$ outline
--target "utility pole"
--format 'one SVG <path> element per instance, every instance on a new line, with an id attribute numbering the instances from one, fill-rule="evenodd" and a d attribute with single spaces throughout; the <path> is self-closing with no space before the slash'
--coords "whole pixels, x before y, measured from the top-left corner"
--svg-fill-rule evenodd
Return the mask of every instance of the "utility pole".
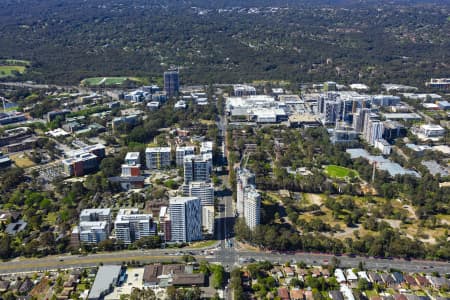
<path id="1" fill-rule="evenodd" d="M 5 98 L 1 96 L 0 97 L 2 99 L 3 105 L 3 111 L 6 112 Z"/>

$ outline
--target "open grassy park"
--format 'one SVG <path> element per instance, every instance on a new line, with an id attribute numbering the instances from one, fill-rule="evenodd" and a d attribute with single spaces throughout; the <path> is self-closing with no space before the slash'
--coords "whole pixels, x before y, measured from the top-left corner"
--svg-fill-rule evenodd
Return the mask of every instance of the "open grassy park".
<path id="1" fill-rule="evenodd" d="M 14 77 L 17 73 L 22 74 L 26 72 L 26 68 L 30 65 L 29 61 L 22 60 L 8 59 L 3 59 L 5 60 L 0 60 L 0 78 L 9 77 Z"/>
<path id="2" fill-rule="evenodd" d="M 143 80 L 141 78 L 133 77 L 90 77 L 92 78 L 87 78 L 83 80 L 82 80 L 81 84 L 85 86 L 119 86 L 123 84 L 128 80 L 128 81 L 132 81 L 140 83 L 143 83 Z"/>
<path id="3" fill-rule="evenodd" d="M 0 78 L 8 77 L 12 77 L 15 76 L 15 72 L 22 74 L 25 72 L 26 68 L 25 66 L 14 66 L 4 65 L 0 65 Z"/>
<path id="4" fill-rule="evenodd" d="M 329 176 L 335 178 L 350 178 L 358 176 L 358 173 L 355 171 L 351 169 L 335 165 L 329 165 L 325 167 L 325 173 Z"/>

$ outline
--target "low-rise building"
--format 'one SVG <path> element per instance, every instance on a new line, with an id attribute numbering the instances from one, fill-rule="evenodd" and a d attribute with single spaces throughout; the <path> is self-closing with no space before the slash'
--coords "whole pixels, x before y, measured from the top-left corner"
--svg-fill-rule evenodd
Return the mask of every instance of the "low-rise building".
<path id="1" fill-rule="evenodd" d="M 431 78 L 430 81 L 425 84 L 427 87 L 438 90 L 450 90 L 450 78 Z"/>
<path id="2" fill-rule="evenodd" d="M 108 294 L 112 292 L 115 286 L 118 286 L 119 282 L 122 272 L 122 267 L 119 265 L 105 265 L 99 267 L 98 271 L 93 284 L 91 288 L 87 300 L 99 300 L 103 299 Z"/>

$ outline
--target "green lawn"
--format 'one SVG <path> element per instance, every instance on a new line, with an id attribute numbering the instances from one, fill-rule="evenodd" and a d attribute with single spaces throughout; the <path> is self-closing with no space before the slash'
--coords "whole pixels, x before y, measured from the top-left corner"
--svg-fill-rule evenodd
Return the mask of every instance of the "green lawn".
<path id="1" fill-rule="evenodd" d="M 141 78 L 131 77 L 91 77 L 93 78 L 88 78 L 84 79 L 81 83 L 84 85 L 89 86 L 97 86 L 102 85 L 111 86 L 115 86 L 123 84 L 126 80 L 136 81 L 137 82 L 141 82 Z"/>
<path id="2" fill-rule="evenodd" d="M 369 298 L 373 296 L 378 296 L 377 292 L 374 290 L 369 290 L 365 291 L 367 297 Z"/>
<path id="3" fill-rule="evenodd" d="M 343 167 L 335 165 L 329 165 L 325 167 L 325 173 L 331 177 L 339 178 L 354 177 L 358 176 L 358 174 L 356 171 Z"/>
<path id="4" fill-rule="evenodd" d="M 205 241 L 202 241 L 193 243 L 187 247 L 190 248 L 196 249 L 199 248 L 210 247 L 216 244 L 217 242 L 217 240 L 209 240 Z"/>
<path id="5" fill-rule="evenodd" d="M 25 72 L 26 67 L 24 66 L 18 66 L 0 65 L 0 78 L 14 76 L 14 71 L 21 73 L 21 74 Z"/>

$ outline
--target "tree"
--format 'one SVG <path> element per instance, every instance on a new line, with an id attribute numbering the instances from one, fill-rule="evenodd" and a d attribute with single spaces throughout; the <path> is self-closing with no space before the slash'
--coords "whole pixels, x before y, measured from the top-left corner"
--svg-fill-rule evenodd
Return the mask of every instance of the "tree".
<path id="1" fill-rule="evenodd" d="M 4 191 L 12 190 L 13 189 L 18 185 L 23 182 L 25 178 L 23 169 L 19 168 L 11 168 L 3 173 L 3 175 L 0 180 L 1 186 Z"/>
<path id="2" fill-rule="evenodd" d="M 369 290 L 370 288 L 370 283 L 364 278 L 359 278 L 358 281 L 358 290 L 362 291 Z"/>
<path id="3" fill-rule="evenodd" d="M 6 235 L 0 239 L 0 258 L 5 259 L 9 258 L 9 257 L 13 256 L 12 250 L 11 247 L 11 239 L 9 235 Z"/>
<path id="4" fill-rule="evenodd" d="M 110 239 L 108 239 L 101 241 L 98 245 L 99 249 L 106 251 L 110 251 L 114 250 L 114 245 L 115 247 L 114 241 Z"/>
<path id="5" fill-rule="evenodd" d="M 212 285 L 215 289 L 219 289 L 222 288 L 225 280 L 225 271 L 222 265 L 211 265 L 212 273 Z"/>
<path id="6" fill-rule="evenodd" d="M 100 165 L 100 169 L 104 175 L 106 177 L 110 177 L 115 176 L 120 173 L 120 172 L 122 161 L 120 158 L 111 157 L 107 157 L 102 160 Z"/>

